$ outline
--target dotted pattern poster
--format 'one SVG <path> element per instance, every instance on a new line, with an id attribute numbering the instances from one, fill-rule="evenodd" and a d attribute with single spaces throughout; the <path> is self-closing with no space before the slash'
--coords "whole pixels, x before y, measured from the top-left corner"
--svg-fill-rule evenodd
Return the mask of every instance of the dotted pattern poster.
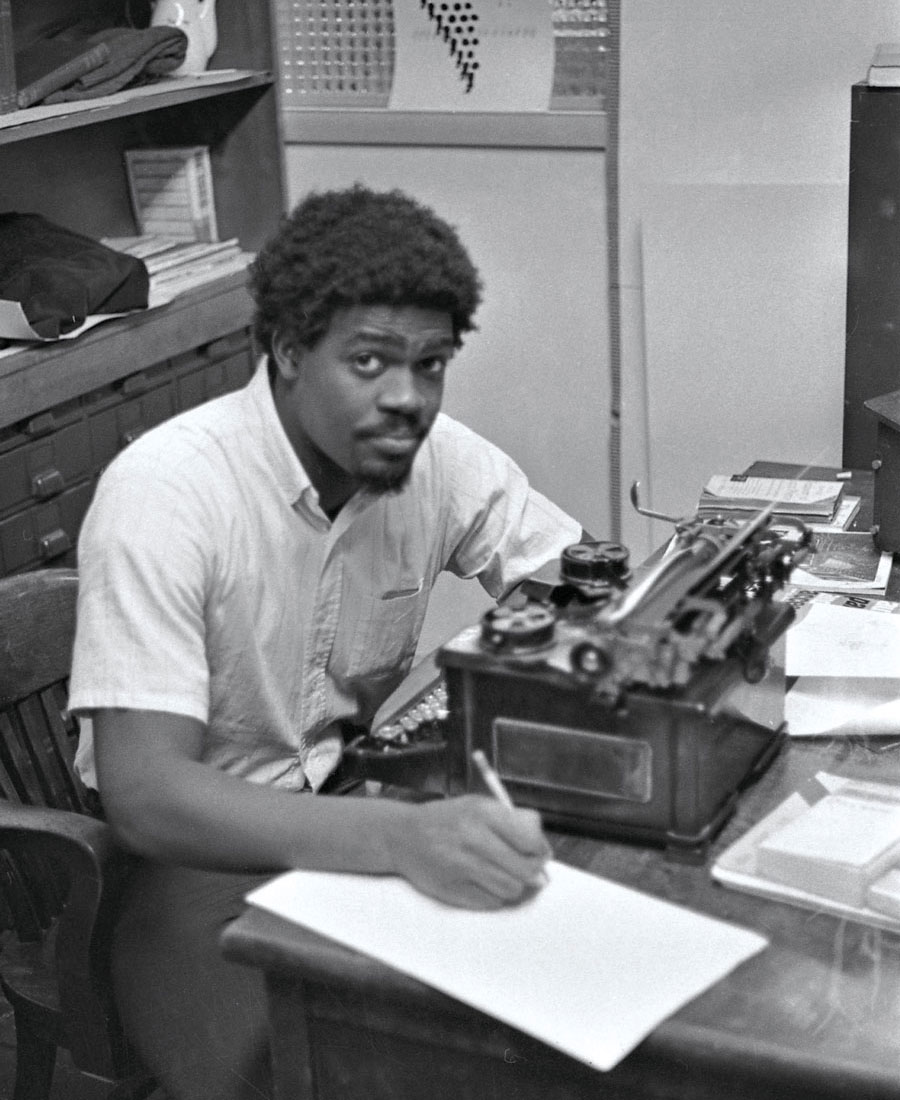
<path id="1" fill-rule="evenodd" d="M 549 108 L 553 81 L 554 47 L 551 5 L 545 0 L 394 0 L 395 40 L 395 64 L 390 107 L 399 110 L 482 111 L 545 111 Z"/>

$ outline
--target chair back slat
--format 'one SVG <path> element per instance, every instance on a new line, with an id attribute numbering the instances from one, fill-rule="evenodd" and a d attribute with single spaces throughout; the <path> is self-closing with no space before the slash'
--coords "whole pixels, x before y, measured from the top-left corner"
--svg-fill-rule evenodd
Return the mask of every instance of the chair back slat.
<path id="1" fill-rule="evenodd" d="M 2 738 L 0 745 L 0 753 L 11 776 L 20 801 L 27 805 L 48 805 L 47 793 L 42 786 L 30 752 L 26 744 L 27 732 L 20 706 L 10 706 L 4 713 L 0 713 L 0 731 Z"/>
<path id="2" fill-rule="evenodd" d="M 68 681 L 52 685 L 40 694 L 40 698 L 50 744 L 48 756 L 53 759 L 58 778 L 58 782 L 65 791 L 72 809 L 78 812 L 88 812 L 86 789 L 74 769 L 74 761 L 78 735 L 78 724 L 67 710 L 68 690 Z"/>
<path id="3" fill-rule="evenodd" d="M 23 750 L 28 756 L 42 794 L 42 805 L 78 811 L 79 807 L 71 771 L 72 763 L 71 754 L 60 750 L 57 733 L 52 726 L 62 727 L 62 720 L 58 712 L 54 713 L 54 698 L 48 691 L 38 693 L 19 703 L 16 708 L 20 721 L 19 729 L 23 736 Z"/>
<path id="4" fill-rule="evenodd" d="M 15 767 L 6 765 L 10 755 L 3 748 L 11 737 L 10 728 L 10 721 L 8 715 L 0 711 L 0 797 L 10 802 L 21 804 L 23 800 L 17 782 Z"/>

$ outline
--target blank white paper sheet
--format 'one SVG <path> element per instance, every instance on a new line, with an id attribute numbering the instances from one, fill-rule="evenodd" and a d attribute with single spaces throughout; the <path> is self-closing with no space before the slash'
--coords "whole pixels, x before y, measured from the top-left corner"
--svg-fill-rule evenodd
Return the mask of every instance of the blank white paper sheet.
<path id="1" fill-rule="evenodd" d="M 600 1070 L 610 1070 L 659 1023 L 766 946 L 767 940 L 757 933 L 677 906 L 554 861 L 546 865 L 550 883 L 523 904 L 499 911 L 482 912 L 453 908 L 422 895 L 400 878 L 304 871 L 287 872 L 249 894 L 246 901 L 380 960 Z"/>

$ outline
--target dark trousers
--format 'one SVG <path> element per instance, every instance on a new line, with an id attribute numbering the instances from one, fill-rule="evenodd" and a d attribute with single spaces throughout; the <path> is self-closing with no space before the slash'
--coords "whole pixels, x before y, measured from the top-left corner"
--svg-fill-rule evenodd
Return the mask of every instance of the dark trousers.
<path id="1" fill-rule="evenodd" d="M 263 981 L 260 971 L 224 960 L 217 944 L 223 927 L 242 912 L 245 894 L 273 876 L 206 872 L 145 862 L 139 867 L 132 878 L 114 936 L 112 963 L 116 998 L 125 1031 L 147 1068 L 157 1077 L 169 1100 L 268 1100 L 272 1097 L 267 1016 Z"/>

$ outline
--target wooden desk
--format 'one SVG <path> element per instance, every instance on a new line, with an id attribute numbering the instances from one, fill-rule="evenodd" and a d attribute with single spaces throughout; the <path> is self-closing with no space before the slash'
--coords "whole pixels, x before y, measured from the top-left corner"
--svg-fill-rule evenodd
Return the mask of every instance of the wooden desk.
<path id="1" fill-rule="evenodd" d="M 379 963 L 261 911 L 249 910 L 223 934 L 227 956 L 265 971 L 270 1002 L 278 1100 L 311 1097 L 321 1100 L 607 1100 L 900 1100 L 900 936 L 724 888 L 711 881 L 709 867 L 720 852 L 819 769 L 855 777 L 900 780 L 900 730 L 896 738 L 791 741 L 762 778 L 747 791 L 702 865 L 676 862 L 656 849 L 568 835 L 551 836 L 559 860 L 686 906 L 757 930 L 769 937 L 770 946 L 664 1022 L 610 1073 L 601 1074 Z M 753 473 L 782 472 L 778 464 L 756 464 Z M 598 993 L 598 1013 L 616 1010 Z M 871 522 L 864 509 L 858 522 L 863 528 Z"/>

